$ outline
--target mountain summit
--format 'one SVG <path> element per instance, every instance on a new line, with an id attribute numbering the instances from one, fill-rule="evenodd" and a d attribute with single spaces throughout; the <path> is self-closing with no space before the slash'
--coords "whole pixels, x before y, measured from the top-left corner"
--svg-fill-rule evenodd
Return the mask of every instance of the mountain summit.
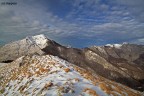
<path id="1" fill-rule="evenodd" d="M 10 43 L 5 45 L 6 46 L 1 47 L 0 52 L 1 57 L 0 58 L 0 62 L 7 62 L 15 60 L 15 59 L 24 55 L 33 54 L 37 54 L 41 55 L 45 53 L 40 49 L 46 48 L 44 47 L 48 46 L 48 43 L 46 42 L 50 41 L 42 34 L 39 35 L 33 36 L 29 36 L 24 39 Z"/>
<path id="2" fill-rule="evenodd" d="M 40 49 L 42 49 L 46 47 L 47 45 L 48 40 L 45 35 L 41 34 L 39 35 L 28 37 L 26 37 L 26 41 L 27 39 L 31 44 L 32 46 L 34 44 L 40 47 Z"/>
<path id="3" fill-rule="evenodd" d="M 144 91 L 144 46 L 142 45 L 128 44 L 115 44 L 111 45 L 111 44 L 103 46 L 94 46 L 87 48 L 80 49 L 74 48 L 69 48 L 61 45 L 52 40 L 50 40 L 43 35 L 38 35 L 34 36 L 26 37 L 25 39 L 17 41 L 7 44 L 0 49 L 0 53 L 1 57 L 0 58 L 0 62 L 7 63 L 5 62 L 10 62 L 22 56 L 31 55 L 49 55 L 58 56 L 58 57 L 67 61 L 88 71 L 89 72 L 93 73 L 98 75 L 125 85 L 132 88 L 140 91 Z"/>

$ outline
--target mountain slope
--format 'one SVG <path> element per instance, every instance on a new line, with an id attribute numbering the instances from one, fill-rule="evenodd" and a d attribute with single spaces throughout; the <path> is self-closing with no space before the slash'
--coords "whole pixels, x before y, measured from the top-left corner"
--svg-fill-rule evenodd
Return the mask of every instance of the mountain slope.
<path id="1" fill-rule="evenodd" d="M 7 44 L 6 45 L 1 47 L 0 49 L 0 53 L 1 57 L 0 58 L 0 62 L 10 62 L 14 60 L 19 57 L 24 56 L 22 55 L 32 54 L 36 53 L 34 54 L 40 54 L 40 55 L 44 54 L 41 49 L 45 48 L 47 45 L 48 40 L 45 36 L 41 34 L 42 35 L 31 36 L 27 37 L 24 39 L 17 41 Z"/>
<path id="2" fill-rule="evenodd" d="M 111 80 L 113 80 L 126 85 L 137 90 L 143 91 L 144 89 L 144 82 L 143 84 L 144 76 L 144 66 L 143 64 L 144 62 L 142 57 L 141 54 L 144 54 L 144 46 L 140 45 L 124 44 L 120 46 L 117 45 L 116 47 L 108 46 L 101 46 L 103 47 L 96 46 L 88 48 L 81 49 L 71 48 L 67 48 L 58 44 L 55 42 L 51 42 L 48 46 L 43 49 L 42 49 L 45 53 L 57 56 L 66 60 L 74 64 L 87 70 L 90 70 L 102 76 Z"/>
<path id="3" fill-rule="evenodd" d="M 105 46 L 94 46 L 87 48 L 80 49 L 74 48 L 69 48 L 61 45 L 52 40 L 47 39 L 46 36 L 42 35 L 38 35 L 36 36 L 32 36 L 22 40 L 16 42 L 20 42 L 17 44 L 14 42 L 6 45 L 4 46 L 0 49 L 0 53 L 1 57 L 0 58 L 0 62 L 6 62 L 14 60 L 19 57 L 24 55 L 33 54 L 45 55 L 48 54 L 52 55 L 57 56 L 69 62 L 94 73 L 106 78 L 120 83 L 140 91 L 144 91 L 144 46 L 142 45 L 128 44 L 115 44 L 113 45 L 109 44 Z M 26 43 L 27 39 L 31 42 L 30 43 Z M 25 43 L 21 42 L 24 41 Z"/>
<path id="4" fill-rule="evenodd" d="M 74 65 L 66 61 L 54 56 L 48 55 L 44 56 L 40 56 L 35 55 L 31 56 L 24 56 L 14 61 L 10 64 L 0 67 L 0 78 L 1 76 L 0 85 L 1 85 L 0 90 L 1 94 L 8 96 L 18 96 L 22 95 L 27 96 L 74 96 L 109 96 L 107 95 L 116 96 L 139 96 L 142 94 L 139 92 L 131 89 L 127 87 L 122 85 L 106 79 L 98 75 L 91 74 L 91 72 L 89 72 Z"/>
<path id="5" fill-rule="evenodd" d="M 111 71 L 107 71 L 107 73 L 109 72 L 109 79 L 115 80 L 122 83 L 127 85 L 135 89 L 140 90 L 144 90 L 144 84 L 142 83 L 144 79 L 144 69 L 143 60 L 141 59 L 139 59 L 142 53 L 143 55 L 144 51 L 144 46 L 140 45 L 126 44 L 122 44 L 120 48 L 111 47 L 107 46 L 99 47 L 92 47 L 87 50 L 89 50 L 93 51 L 91 55 L 96 59 L 96 58 L 100 57 L 103 59 L 99 60 L 90 60 L 94 62 L 99 62 L 99 64 L 105 64 L 104 70 L 111 70 Z M 139 63 L 135 62 L 135 61 L 139 60 Z M 101 61 L 105 61 L 105 63 L 103 62 Z M 93 54 L 95 54 L 97 55 L 92 55 Z M 104 77 L 106 77 L 105 75 Z M 102 50 L 104 51 L 101 51 Z"/>

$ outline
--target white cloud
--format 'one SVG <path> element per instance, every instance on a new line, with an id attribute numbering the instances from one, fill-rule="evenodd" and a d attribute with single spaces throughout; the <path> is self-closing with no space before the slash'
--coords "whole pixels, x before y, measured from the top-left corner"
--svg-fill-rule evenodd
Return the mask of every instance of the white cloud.
<path id="1" fill-rule="evenodd" d="M 130 41 L 130 43 L 136 44 L 140 44 L 144 45 L 144 38 L 139 38 L 141 39 L 138 39 Z"/>
<path id="2" fill-rule="evenodd" d="M 139 22 L 144 22 L 144 18 L 143 20 L 144 16 L 144 0 L 112 0 L 114 1 L 110 1 L 113 2 L 115 4 L 117 4 L 122 5 L 126 7 L 125 10 L 131 13 L 131 15 L 135 17 L 135 19 L 139 20 Z"/>
<path id="3" fill-rule="evenodd" d="M 80 36 L 86 38 L 97 38 L 104 41 L 105 40 L 115 39 L 122 40 L 120 39 L 127 40 L 134 38 L 139 38 L 144 35 L 143 30 L 144 32 L 144 22 L 143 24 L 144 9 L 143 4 L 144 6 L 143 0 L 133 1 L 135 0 L 130 0 L 108 1 L 108 4 L 102 3 L 101 4 L 100 0 L 74 0 L 72 4 L 72 9 L 66 16 L 62 18 L 47 9 L 47 6 L 43 6 L 43 5 L 39 3 L 41 1 L 34 1 L 37 2 L 33 4 L 34 0 L 30 0 L 32 1 L 18 1 L 18 5 L 14 7 L 5 7 L 0 6 L 0 33 L 3 34 L 9 34 L 9 36 L 13 35 L 17 35 L 23 37 L 27 35 L 39 34 L 42 33 L 50 35 L 54 37 L 59 37 Z M 71 2 L 66 0 L 62 0 L 62 2 Z M 4 36 L 2 35 L 0 36 L 0 37 Z"/>

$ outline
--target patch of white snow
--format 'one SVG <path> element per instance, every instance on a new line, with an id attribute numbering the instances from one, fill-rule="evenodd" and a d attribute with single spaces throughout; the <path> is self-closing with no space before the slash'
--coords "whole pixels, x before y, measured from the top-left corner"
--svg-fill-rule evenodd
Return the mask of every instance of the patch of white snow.
<path id="1" fill-rule="evenodd" d="M 122 45 L 123 44 L 114 44 L 114 47 L 118 49 L 120 49 Z"/>
<path id="2" fill-rule="evenodd" d="M 48 40 L 43 34 L 39 34 L 41 35 L 32 36 L 33 41 L 42 49 L 47 46 L 47 42 Z"/>

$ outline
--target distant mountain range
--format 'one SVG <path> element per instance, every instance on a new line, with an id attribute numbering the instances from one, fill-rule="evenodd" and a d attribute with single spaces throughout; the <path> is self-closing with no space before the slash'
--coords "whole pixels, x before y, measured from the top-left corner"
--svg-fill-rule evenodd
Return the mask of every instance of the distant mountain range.
<path id="1" fill-rule="evenodd" d="M 71 63 L 74 65 L 84 69 L 84 70 L 88 70 L 85 72 L 89 72 L 108 79 L 125 85 L 132 88 L 133 89 L 141 91 L 144 91 L 144 45 L 126 44 L 127 43 L 121 44 L 108 44 L 104 46 L 93 46 L 88 48 L 84 48 L 80 49 L 63 46 L 59 44 L 54 41 L 49 39 L 45 36 L 41 34 L 42 35 L 30 36 L 25 38 L 25 39 L 17 41 L 7 44 L 0 48 L 0 62 L 3 63 L 9 63 L 16 60 L 16 59 L 21 57 L 22 56 L 31 56 L 36 55 L 43 56 L 50 55 L 57 56 L 62 59 Z M 21 62 L 19 66 L 21 66 L 26 65 L 22 63 Z M 104 95 L 99 95 L 102 96 Z"/>

